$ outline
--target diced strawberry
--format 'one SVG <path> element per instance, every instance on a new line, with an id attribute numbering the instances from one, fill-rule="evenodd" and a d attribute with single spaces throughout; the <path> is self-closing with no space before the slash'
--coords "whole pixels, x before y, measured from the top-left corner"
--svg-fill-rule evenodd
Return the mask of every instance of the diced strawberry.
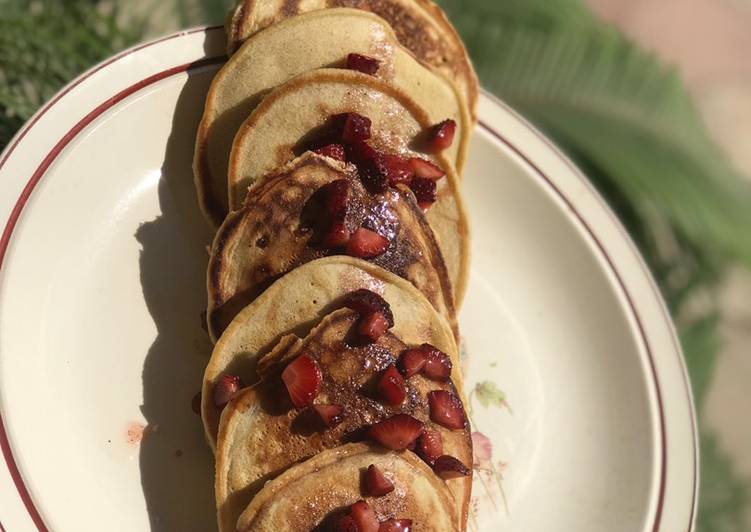
<path id="1" fill-rule="evenodd" d="M 386 252 L 390 244 L 388 239 L 374 231 L 361 227 L 354 232 L 346 246 L 346 254 L 354 257 L 363 258 L 374 258 L 379 256 Z"/>
<path id="2" fill-rule="evenodd" d="M 379 153 L 374 159 L 374 163 L 377 167 L 379 171 L 386 179 L 389 185 L 394 186 L 400 183 L 409 184 L 416 174 L 408 159 L 396 155 Z"/>
<path id="3" fill-rule="evenodd" d="M 431 380 L 444 382 L 450 378 L 452 367 L 452 363 L 449 357 L 444 353 L 430 344 L 423 344 L 422 347 L 426 353 L 426 363 L 421 372 Z"/>
<path id="4" fill-rule="evenodd" d="M 358 174 L 361 181 L 368 191 L 374 194 L 378 194 L 383 193 L 388 190 L 389 183 L 388 170 L 384 158 L 382 154 L 376 153 L 375 158 L 357 163 Z"/>
<path id="5" fill-rule="evenodd" d="M 407 392 L 404 379 L 395 366 L 391 365 L 383 373 L 378 381 L 377 388 L 379 394 L 388 405 L 395 406 L 402 404 L 406 397 Z"/>
<path id="6" fill-rule="evenodd" d="M 425 211 L 433 205 L 437 199 L 437 186 L 434 180 L 428 178 L 416 177 L 411 182 L 410 187 L 414 194 L 419 207 Z"/>
<path id="7" fill-rule="evenodd" d="M 442 438 L 439 432 L 435 431 L 426 430 L 417 441 L 416 452 L 423 460 L 429 464 L 433 464 L 436 459 L 443 455 L 443 445 Z"/>
<path id="8" fill-rule="evenodd" d="M 202 392 L 198 391 L 200 392 L 196 393 L 192 399 L 191 403 L 191 407 L 194 413 L 198 415 L 202 415 L 201 414 Z"/>
<path id="9" fill-rule="evenodd" d="M 361 500 L 351 506 L 351 515 L 353 519 L 358 526 L 360 532 L 378 532 L 379 528 L 379 522 L 374 511 L 366 502 Z"/>
<path id="10" fill-rule="evenodd" d="M 367 340 L 371 343 L 375 343 L 389 328 L 389 323 L 386 317 L 381 312 L 372 312 L 360 318 L 357 330 L 359 335 Z"/>
<path id="11" fill-rule="evenodd" d="M 429 134 L 428 141 L 429 146 L 432 151 L 436 152 L 448 149 L 452 145 L 456 131 L 457 125 L 455 121 L 449 119 L 433 127 Z"/>
<path id="12" fill-rule="evenodd" d="M 394 484 L 387 478 L 383 474 L 375 465 L 371 464 L 366 471 L 364 478 L 363 492 L 365 496 L 378 497 L 384 496 L 394 490 Z"/>
<path id="13" fill-rule="evenodd" d="M 360 528 L 354 518 L 351 514 L 342 514 L 335 517 L 331 523 L 330 528 L 331 532 L 360 532 Z"/>
<path id="14" fill-rule="evenodd" d="M 331 221 L 340 221 L 344 219 L 347 213 L 350 194 L 350 182 L 346 179 L 338 179 L 321 187 L 321 191 L 323 198 L 325 210 Z"/>
<path id="15" fill-rule="evenodd" d="M 333 427 L 341 423 L 344 418 L 344 408 L 340 405 L 331 405 L 327 404 L 325 405 L 314 405 L 313 407 L 323 422 L 328 427 Z"/>
<path id="16" fill-rule="evenodd" d="M 449 479 L 463 476 L 467 476 L 470 474 L 470 470 L 460 461 L 452 456 L 444 455 L 439 457 L 434 461 L 432 466 L 435 472 L 444 479 Z"/>
<path id="17" fill-rule="evenodd" d="M 456 430 L 465 428 L 466 424 L 466 418 L 462 403 L 453 393 L 443 390 L 435 390 L 428 393 L 428 397 L 431 420 L 447 428 Z"/>
<path id="18" fill-rule="evenodd" d="M 346 68 L 350 70 L 355 70 L 370 75 L 376 74 L 380 66 L 380 61 L 374 58 L 354 53 L 350 53 L 347 58 Z"/>
<path id="19" fill-rule="evenodd" d="M 409 162 L 415 172 L 416 176 L 418 177 L 437 180 L 445 176 L 446 172 L 430 161 L 420 158 L 410 158 Z"/>
<path id="20" fill-rule="evenodd" d="M 365 142 L 355 142 L 347 145 L 345 148 L 347 159 L 348 161 L 359 165 L 372 160 L 378 155 L 377 151 Z"/>
<path id="21" fill-rule="evenodd" d="M 412 520 L 408 519 L 392 519 L 387 520 L 380 524 L 379 531 L 377 532 L 412 532 Z"/>
<path id="22" fill-rule="evenodd" d="M 423 423 L 411 416 L 406 414 L 397 414 L 389 418 L 371 426 L 369 430 L 369 434 L 372 439 L 386 448 L 393 450 L 404 450 L 418 438 L 422 433 L 424 429 Z"/>
<path id="23" fill-rule="evenodd" d="M 351 238 L 351 233 L 343 221 L 337 221 L 332 224 L 325 235 L 322 241 L 322 245 L 326 248 L 338 248 L 345 247 Z"/>
<path id="24" fill-rule="evenodd" d="M 317 361 L 306 354 L 299 356 L 286 367 L 282 373 L 282 379 L 285 384 L 293 405 L 298 408 L 302 408 L 311 404 L 320 391 L 323 378 L 321 369 Z"/>
<path id="25" fill-rule="evenodd" d="M 371 136 L 371 127 L 372 123 L 370 119 L 357 113 L 350 112 L 332 116 L 332 122 L 334 130 L 340 132 L 341 140 L 346 143 L 353 143 L 368 140 Z"/>
<path id="26" fill-rule="evenodd" d="M 426 363 L 427 359 L 425 351 L 421 348 L 413 348 L 404 351 L 401 355 L 398 362 L 399 367 L 404 377 L 409 378 L 422 370 Z"/>
<path id="27" fill-rule="evenodd" d="M 353 310 L 363 316 L 375 312 L 380 312 L 387 320 L 390 328 L 394 326 L 394 318 L 389 304 L 384 298 L 372 291 L 365 289 L 360 289 L 347 295 L 343 300 L 342 305 Z"/>
<path id="28" fill-rule="evenodd" d="M 237 392 L 245 386 L 242 380 L 239 376 L 231 375 L 223 375 L 217 382 L 214 387 L 213 394 L 214 403 L 217 408 L 222 409 L 226 406 Z"/>
<path id="29" fill-rule="evenodd" d="M 328 157 L 341 161 L 346 161 L 346 154 L 344 146 L 341 144 L 329 144 L 315 150 L 315 153 Z"/>

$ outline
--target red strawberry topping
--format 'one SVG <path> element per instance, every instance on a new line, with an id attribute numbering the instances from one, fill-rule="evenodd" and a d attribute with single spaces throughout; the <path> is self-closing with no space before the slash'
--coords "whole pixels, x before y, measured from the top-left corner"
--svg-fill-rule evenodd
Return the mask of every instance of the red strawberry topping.
<path id="1" fill-rule="evenodd" d="M 455 121 L 449 119 L 435 126 L 430 132 L 428 142 L 430 149 L 437 152 L 448 149 L 452 145 L 456 131 L 457 125 Z"/>
<path id="2" fill-rule="evenodd" d="M 217 382 L 214 387 L 213 396 L 215 406 L 222 410 L 226 406 L 237 392 L 245 386 L 242 380 L 239 376 L 229 375 L 223 375 Z"/>
<path id="3" fill-rule="evenodd" d="M 387 478 L 383 474 L 375 465 L 371 464 L 366 471 L 364 478 L 363 492 L 365 496 L 378 497 L 384 496 L 394 490 L 394 484 Z"/>
<path id="4" fill-rule="evenodd" d="M 347 58 L 346 68 L 350 70 L 355 70 L 370 75 L 376 74 L 380 66 L 380 61 L 374 58 L 354 53 L 350 53 Z"/>
<path id="5" fill-rule="evenodd" d="M 355 257 L 367 259 L 377 257 L 385 253 L 389 246 L 389 240 L 376 232 L 362 227 L 353 233 L 346 247 L 346 254 Z"/>
<path id="6" fill-rule="evenodd" d="M 338 516 L 331 522 L 330 529 L 333 532 L 360 532 L 360 528 L 354 518 L 351 514 L 343 514 Z"/>
<path id="7" fill-rule="evenodd" d="M 411 158 L 409 161 L 417 177 L 425 178 L 435 180 L 437 180 L 445 176 L 446 172 L 431 162 L 421 158 Z"/>
<path id="8" fill-rule="evenodd" d="M 377 151 L 365 142 L 357 142 L 346 145 L 346 152 L 347 160 L 358 165 L 373 160 L 378 155 Z"/>
<path id="9" fill-rule="evenodd" d="M 377 389 L 380 395 L 388 405 L 395 406 L 400 405 L 406 398 L 407 392 L 404 380 L 401 374 L 397 370 L 395 366 L 391 365 L 384 371 L 379 380 L 377 385 Z"/>
<path id="10" fill-rule="evenodd" d="M 342 303 L 344 307 L 351 309 L 363 316 L 367 315 L 374 312 L 380 312 L 388 320 L 389 328 L 394 326 L 394 318 L 389 303 L 379 295 L 367 289 L 360 289 L 347 295 Z"/>
<path id="11" fill-rule="evenodd" d="M 449 479 L 463 476 L 467 476 L 470 474 L 470 470 L 460 461 L 454 457 L 448 455 L 444 455 L 437 458 L 432 465 L 435 472 L 444 479 Z"/>
<path id="12" fill-rule="evenodd" d="M 373 312 L 362 317 L 359 322 L 357 330 L 360 336 L 366 339 L 371 343 L 375 343 L 389 328 L 389 323 L 386 317 L 381 312 Z"/>
<path id="13" fill-rule="evenodd" d="M 341 423 L 344 418 L 344 408 L 340 405 L 328 405 L 314 405 L 313 407 L 323 422 L 328 427 L 333 427 Z"/>
<path id="14" fill-rule="evenodd" d="M 370 437 L 375 441 L 388 449 L 400 451 L 405 449 L 417 439 L 422 433 L 424 429 L 423 423 L 411 416 L 406 414 L 397 414 L 371 426 L 369 430 Z"/>
<path id="15" fill-rule="evenodd" d="M 428 397 L 431 420 L 447 428 L 456 430 L 465 428 L 466 424 L 466 418 L 462 403 L 453 393 L 443 390 L 435 390 L 428 393 Z"/>
<path id="16" fill-rule="evenodd" d="M 343 142 L 348 143 L 353 143 L 368 140 L 371 136 L 371 126 L 372 124 L 370 119 L 356 113 L 343 113 L 332 117 L 333 126 L 335 131 L 339 131 Z"/>
<path id="17" fill-rule="evenodd" d="M 325 235 L 322 241 L 322 245 L 326 248 L 338 248 L 345 247 L 351 238 L 351 233 L 343 221 L 339 221 L 332 224 Z"/>
<path id="18" fill-rule="evenodd" d="M 379 153 L 374 159 L 374 163 L 378 170 L 380 175 L 384 176 L 389 185 L 394 186 L 400 183 L 409 184 L 416 174 L 408 159 L 396 155 Z"/>
<path id="19" fill-rule="evenodd" d="M 338 179 L 321 187 L 321 191 L 323 195 L 324 206 L 328 215 L 330 220 L 335 221 L 340 221 L 344 219 L 347 213 L 350 193 L 350 184 L 347 179 Z"/>
<path id="20" fill-rule="evenodd" d="M 346 154 L 344 146 L 341 144 L 329 144 L 315 150 L 315 153 L 335 159 L 341 161 L 346 161 Z"/>
<path id="21" fill-rule="evenodd" d="M 442 438 L 439 432 L 435 431 L 426 430 L 417 441 L 416 452 L 423 460 L 429 464 L 433 464 L 434 461 L 443 455 L 443 445 Z"/>
<path id="22" fill-rule="evenodd" d="M 450 378 L 452 367 L 452 363 L 449 357 L 444 353 L 430 344 L 424 344 L 420 347 L 426 352 L 426 362 L 424 367 L 421 372 L 431 380 L 445 382 Z"/>
<path id="23" fill-rule="evenodd" d="M 361 500 L 351 506 L 351 516 L 357 525 L 360 532 L 378 532 L 379 528 L 379 522 L 374 511 L 366 502 Z"/>
<path id="24" fill-rule="evenodd" d="M 379 532 L 412 532 L 412 520 L 408 519 L 392 519 L 387 520 L 382 523 L 379 528 Z"/>
<path id="25" fill-rule="evenodd" d="M 434 204 L 437 199 L 437 186 L 435 181 L 428 178 L 417 177 L 411 181 L 410 187 L 414 194 L 419 207 L 424 210 L 428 209 Z"/>
<path id="26" fill-rule="evenodd" d="M 298 408 L 302 408 L 311 404 L 320 391 L 323 377 L 321 369 L 317 361 L 312 358 L 308 355 L 300 355 L 286 367 L 282 373 L 282 379 L 285 384 L 291 400 L 294 406 Z"/>
<path id="27" fill-rule="evenodd" d="M 427 361 L 425 350 L 421 348 L 413 348 L 404 351 L 401 355 L 398 362 L 399 367 L 404 377 L 409 378 L 417 373 L 421 372 Z"/>

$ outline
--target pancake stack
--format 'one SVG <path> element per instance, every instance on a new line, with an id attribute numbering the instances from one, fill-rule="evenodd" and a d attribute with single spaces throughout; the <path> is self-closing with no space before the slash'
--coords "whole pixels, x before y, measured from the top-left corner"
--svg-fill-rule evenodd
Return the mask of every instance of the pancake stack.
<path id="1" fill-rule="evenodd" d="M 204 376 L 201 410 L 207 438 L 216 456 L 216 502 L 220 532 L 332 530 L 347 531 L 466 530 L 472 482 L 472 440 L 464 405 L 457 315 L 467 284 L 470 233 L 460 187 L 475 115 L 477 80 L 461 40 L 441 10 L 428 0 L 243 0 L 231 14 L 227 22 L 229 60 L 212 82 L 196 142 L 194 170 L 199 205 L 216 232 L 209 260 L 207 326 L 215 346 Z"/>

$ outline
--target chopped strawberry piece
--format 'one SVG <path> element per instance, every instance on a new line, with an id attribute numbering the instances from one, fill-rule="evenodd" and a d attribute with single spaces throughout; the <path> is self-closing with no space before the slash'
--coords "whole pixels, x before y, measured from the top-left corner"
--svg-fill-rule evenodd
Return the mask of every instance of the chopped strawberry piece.
<path id="1" fill-rule="evenodd" d="M 404 450 L 418 438 L 422 433 L 424 429 L 423 423 L 411 416 L 406 414 L 397 414 L 389 418 L 371 426 L 369 430 L 369 434 L 372 439 L 386 448 L 393 450 Z"/>
<path id="2" fill-rule="evenodd" d="M 335 517 L 331 523 L 330 528 L 331 532 L 360 532 L 360 528 L 354 518 L 351 514 L 342 514 Z"/>
<path id="3" fill-rule="evenodd" d="M 428 397 L 431 420 L 447 428 L 456 430 L 466 428 L 466 418 L 462 403 L 453 393 L 443 390 L 435 390 L 428 393 Z"/>
<path id="4" fill-rule="evenodd" d="M 431 162 L 421 158 L 410 158 L 409 162 L 415 172 L 416 176 L 419 177 L 428 179 L 437 180 L 445 176 L 446 172 Z"/>
<path id="5" fill-rule="evenodd" d="M 377 532 L 412 532 L 412 520 L 408 519 L 392 519 L 387 520 L 380 524 L 379 531 Z"/>
<path id="6" fill-rule="evenodd" d="M 356 113 L 343 113 L 332 117 L 332 122 L 334 131 L 339 132 L 343 142 L 348 143 L 353 143 L 368 140 L 371 136 L 371 127 L 372 123 L 370 119 Z"/>
<path id="7" fill-rule="evenodd" d="M 377 389 L 380 395 L 388 405 L 395 406 L 402 404 L 406 398 L 407 392 L 404 379 L 395 366 L 391 365 L 382 374 L 377 384 Z"/>
<path id="8" fill-rule="evenodd" d="M 373 159 L 357 163 L 358 171 L 360 179 L 369 192 L 376 194 L 382 193 L 388 190 L 389 183 L 388 170 L 382 154 L 377 153 Z"/>
<path id="9" fill-rule="evenodd" d="M 347 295 L 342 303 L 344 307 L 350 308 L 362 316 L 375 312 L 380 312 L 387 320 L 390 328 L 394 326 L 394 318 L 389 303 L 379 295 L 367 289 L 360 289 Z"/>
<path id="10" fill-rule="evenodd" d="M 416 452 L 423 460 L 429 464 L 433 464 L 436 459 L 443 455 L 443 445 L 442 438 L 439 432 L 435 431 L 426 430 L 417 441 Z"/>
<path id="11" fill-rule="evenodd" d="M 449 357 L 444 353 L 430 344 L 423 344 L 422 347 L 426 353 L 426 363 L 421 372 L 431 380 L 444 382 L 450 378 L 452 367 L 452 363 Z"/>
<path id="12" fill-rule="evenodd" d="M 314 405 L 313 407 L 323 422 L 328 427 L 333 427 L 341 423 L 344 418 L 344 408 L 340 405 L 330 405 Z"/>
<path id="13" fill-rule="evenodd" d="M 380 61 L 374 58 L 354 53 L 350 53 L 347 58 L 346 68 L 350 70 L 355 70 L 370 75 L 376 74 L 380 66 Z"/>
<path id="14" fill-rule="evenodd" d="M 316 360 L 305 354 L 298 357 L 287 366 L 282 373 L 282 379 L 285 384 L 291 400 L 294 406 L 298 408 L 302 408 L 311 404 L 320 391 L 323 378 L 321 368 Z"/>
<path id="15" fill-rule="evenodd" d="M 426 210 L 430 208 L 434 204 L 437 199 L 437 185 L 433 179 L 417 177 L 411 181 L 410 187 L 414 194 L 417 202 L 421 209 Z"/>
<path id="16" fill-rule="evenodd" d="M 401 355 L 398 362 L 401 371 L 405 378 L 409 378 L 422 370 L 426 363 L 427 359 L 425 351 L 421 348 L 413 348 L 404 351 Z"/>
<path id="17" fill-rule="evenodd" d="M 382 497 L 394 490 L 394 484 L 387 478 L 383 474 L 375 465 L 371 464 L 365 473 L 363 491 L 364 495 L 374 497 Z"/>
<path id="18" fill-rule="evenodd" d="M 347 213 L 350 194 L 350 182 L 346 179 L 339 179 L 324 185 L 321 189 L 325 210 L 331 221 L 340 221 L 344 219 Z"/>
<path id="19" fill-rule="evenodd" d="M 389 185 L 394 186 L 400 183 L 409 184 L 416 174 L 408 159 L 396 155 L 379 153 L 373 160 L 374 164 L 377 168 L 380 175 L 384 176 Z"/>
<path id="20" fill-rule="evenodd" d="M 340 248 L 346 246 L 351 237 L 351 233 L 343 221 L 339 221 L 333 223 L 324 237 L 322 241 L 322 245 L 327 248 Z"/>
<path id="21" fill-rule="evenodd" d="M 373 509 L 364 501 L 360 500 L 351 506 L 351 515 L 353 519 L 358 526 L 360 532 L 378 532 L 379 528 L 379 522 Z"/>
<path id="22" fill-rule="evenodd" d="M 348 144 L 345 149 L 346 151 L 347 161 L 357 164 L 360 164 L 371 161 L 378 155 L 377 151 L 365 142 L 353 142 L 355 143 Z"/>
<path id="23" fill-rule="evenodd" d="M 470 474 L 470 470 L 460 461 L 452 456 L 444 455 L 439 457 L 434 461 L 432 466 L 435 472 L 444 479 L 449 479 L 463 476 L 467 476 Z"/>
<path id="24" fill-rule="evenodd" d="M 448 149 L 453 143 L 456 131 L 457 125 L 455 121 L 449 119 L 433 127 L 429 134 L 428 141 L 429 146 L 432 151 L 436 152 Z"/>
<path id="25" fill-rule="evenodd" d="M 242 380 L 239 376 L 229 375 L 223 375 L 217 382 L 214 387 L 213 396 L 215 406 L 222 410 L 227 405 L 238 391 L 244 387 L 244 384 Z"/>
<path id="26" fill-rule="evenodd" d="M 359 322 L 357 331 L 359 335 L 366 339 L 371 343 L 375 343 L 389 328 L 389 323 L 386 317 L 381 312 L 373 312 L 362 317 Z"/>
<path id="27" fill-rule="evenodd" d="M 352 235 L 346 247 L 346 254 L 354 257 L 363 258 L 375 258 L 385 253 L 389 246 L 389 240 L 376 232 L 365 228 L 361 227 Z"/>
<path id="28" fill-rule="evenodd" d="M 346 161 L 346 154 L 344 146 L 341 144 L 329 144 L 315 150 L 315 153 L 341 161 Z"/>

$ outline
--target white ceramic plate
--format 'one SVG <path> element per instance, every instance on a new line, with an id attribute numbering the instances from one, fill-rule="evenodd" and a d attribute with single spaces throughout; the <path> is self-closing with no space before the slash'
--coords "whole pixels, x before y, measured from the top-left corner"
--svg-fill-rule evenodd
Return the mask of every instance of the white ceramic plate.
<path id="1" fill-rule="evenodd" d="M 211 348 L 198 318 L 205 302 L 204 273 L 210 236 L 196 206 L 191 171 L 193 140 L 208 84 L 223 58 L 223 31 L 211 28 L 189 31 L 135 48 L 104 63 L 73 82 L 31 120 L 0 157 L 0 342 L 0 439 L 6 467 L 0 467 L 0 520 L 5 530 L 206 532 L 214 529 L 211 456 L 190 405 Z M 541 135 L 501 103 L 485 95 L 464 187 L 474 230 L 472 280 L 462 316 L 472 417 L 478 436 L 472 526 L 481 530 L 558 531 L 691 531 L 696 507 L 697 451 L 691 396 L 680 351 L 668 316 L 646 268 L 618 222 L 582 175 Z"/>

